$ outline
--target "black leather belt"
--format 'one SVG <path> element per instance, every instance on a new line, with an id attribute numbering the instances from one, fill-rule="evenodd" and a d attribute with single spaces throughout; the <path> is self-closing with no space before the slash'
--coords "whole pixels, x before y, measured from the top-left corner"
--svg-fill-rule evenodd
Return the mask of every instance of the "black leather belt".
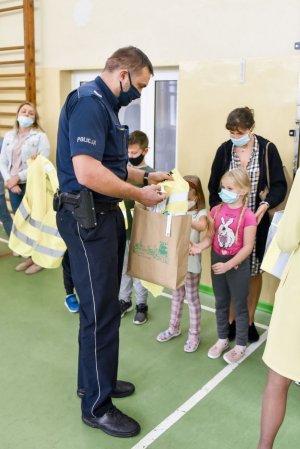
<path id="1" fill-rule="evenodd" d="M 97 213 L 103 213 L 115 210 L 118 208 L 118 204 L 120 203 L 104 202 L 95 202 L 94 205 L 96 214 Z M 73 204 L 71 204 L 68 202 L 62 201 L 63 208 L 67 210 L 74 211 L 74 209 L 77 207 Z"/>

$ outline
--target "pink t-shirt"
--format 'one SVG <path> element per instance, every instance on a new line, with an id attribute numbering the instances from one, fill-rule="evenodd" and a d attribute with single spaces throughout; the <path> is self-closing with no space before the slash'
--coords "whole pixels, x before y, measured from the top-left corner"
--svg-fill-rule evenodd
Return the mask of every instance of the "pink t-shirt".
<path id="1" fill-rule="evenodd" d="M 214 219 L 215 231 L 212 246 L 215 252 L 222 255 L 236 255 L 243 246 L 244 228 L 248 226 L 257 226 L 256 218 L 253 212 L 248 208 L 245 210 L 239 226 L 238 234 L 236 239 L 236 233 L 238 224 L 243 207 L 237 208 L 230 208 L 226 203 L 221 206 L 216 206 L 211 210 L 210 215 Z"/>

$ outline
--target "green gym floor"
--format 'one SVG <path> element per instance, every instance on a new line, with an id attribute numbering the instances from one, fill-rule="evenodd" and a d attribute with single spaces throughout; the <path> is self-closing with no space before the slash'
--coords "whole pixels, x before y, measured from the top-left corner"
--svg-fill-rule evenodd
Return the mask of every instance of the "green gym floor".
<path id="1" fill-rule="evenodd" d="M 197 352 L 188 354 L 182 350 L 188 330 L 187 309 L 185 304 L 181 336 L 167 343 L 158 343 L 154 337 L 167 327 L 171 300 L 168 295 L 149 299 L 150 320 L 142 326 L 132 325 L 133 312 L 126 315 L 121 323 L 119 378 L 132 381 L 137 386 L 134 396 L 113 401 L 121 410 L 138 420 L 142 428 L 141 434 L 134 438 L 125 439 L 113 438 L 96 429 L 89 428 L 81 422 L 80 401 L 76 395 L 77 349 L 78 315 L 70 314 L 64 306 L 64 293 L 61 269 L 48 270 L 29 276 L 14 270 L 20 259 L 12 256 L 5 244 L 0 242 L 0 330 L 1 352 L 0 379 L 0 449 L 140 449 L 149 447 L 153 449 L 234 449 L 256 449 L 258 437 L 262 393 L 265 383 L 267 370 L 261 359 L 264 346 L 265 328 L 260 328 L 262 337 L 259 343 L 248 347 L 249 355 L 240 365 L 232 368 L 221 359 L 211 361 L 207 356 L 207 351 L 217 338 L 212 297 L 202 294 L 202 341 Z M 300 388 L 293 384 L 290 389 L 287 414 L 273 449 L 299 449 L 299 410 Z M 267 313 L 257 312 L 256 321 L 266 327 L 270 317 Z"/>

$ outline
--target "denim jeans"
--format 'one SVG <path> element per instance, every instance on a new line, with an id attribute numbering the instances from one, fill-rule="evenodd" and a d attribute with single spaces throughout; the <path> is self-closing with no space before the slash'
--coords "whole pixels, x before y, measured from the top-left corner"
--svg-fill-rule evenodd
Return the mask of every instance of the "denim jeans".
<path id="1" fill-rule="evenodd" d="M 0 219 L 2 223 L 7 236 L 9 236 L 12 228 L 12 219 L 9 212 L 7 208 L 5 197 L 4 184 L 3 178 L 1 176 L 0 179 Z"/>
<path id="2" fill-rule="evenodd" d="M 21 189 L 21 193 L 17 194 L 10 191 L 9 190 L 9 194 L 12 210 L 14 214 L 15 214 L 24 196 L 26 188 L 26 184 L 19 184 L 19 186 Z"/>

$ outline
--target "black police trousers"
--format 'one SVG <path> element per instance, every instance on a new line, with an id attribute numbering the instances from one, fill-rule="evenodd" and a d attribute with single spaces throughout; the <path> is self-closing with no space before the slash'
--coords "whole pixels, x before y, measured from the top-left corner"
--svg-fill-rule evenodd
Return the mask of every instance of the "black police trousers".
<path id="1" fill-rule="evenodd" d="M 97 213 L 97 226 L 93 229 L 87 230 L 81 228 L 73 216 L 72 212 L 63 207 L 57 214 L 57 223 L 58 229 L 67 246 L 70 260 L 72 276 L 76 291 L 80 300 L 79 348 L 78 369 L 78 388 L 83 389 L 85 394 L 82 400 L 82 416 L 102 416 L 111 406 L 110 393 L 116 384 L 118 365 L 120 314 L 120 307 L 118 298 L 126 240 L 126 234 L 123 215 L 119 208 L 105 213 Z"/>

